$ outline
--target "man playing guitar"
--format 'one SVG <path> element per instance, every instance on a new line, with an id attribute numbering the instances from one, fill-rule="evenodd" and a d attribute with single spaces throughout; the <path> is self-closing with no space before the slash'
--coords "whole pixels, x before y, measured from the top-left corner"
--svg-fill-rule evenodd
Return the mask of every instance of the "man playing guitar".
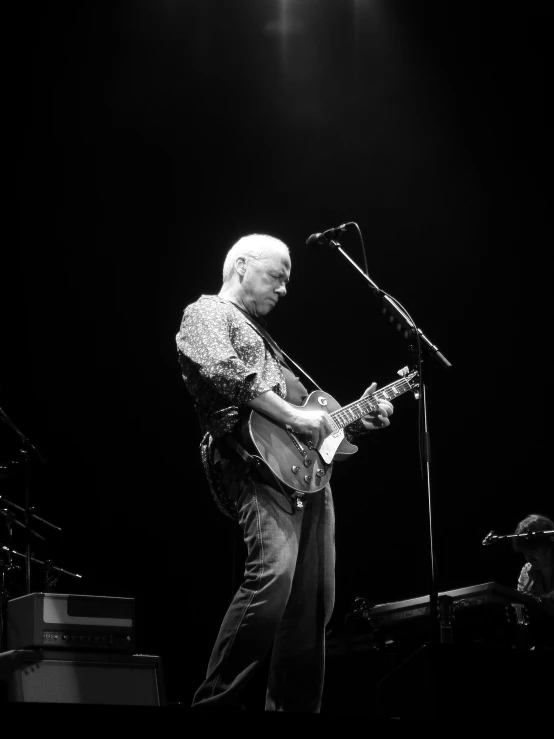
<path id="1" fill-rule="evenodd" d="M 360 434 L 389 426 L 393 408 L 390 399 L 411 387 L 406 379 L 396 382 L 380 397 L 373 382 L 361 400 L 343 409 L 322 390 L 309 394 L 265 329 L 265 317 L 286 295 L 291 269 L 289 249 L 283 242 L 270 236 L 255 234 L 241 238 L 228 252 L 223 266 L 223 285 L 218 295 L 204 295 L 186 308 L 176 340 L 183 379 L 194 404 L 204 435 L 199 447 L 210 488 L 220 509 L 238 522 L 247 550 L 244 578 L 226 613 L 212 651 L 205 678 L 192 699 L 193 708 L 242 710 L 244 689 L 269 654 L 270 660 L 265 709 L 270 711 L 319 712 L 324 680 L 325 630 L 334 606 L 335 576 L 334 511 L 329 479 L 334 456 Z M 219 543 L 210 539 L 208 527 L 205 546 L 216 547 Z M 221 551 L 222 567 L 228 554 Z M 297 457 L 282 461 L 289 452 Z"/>

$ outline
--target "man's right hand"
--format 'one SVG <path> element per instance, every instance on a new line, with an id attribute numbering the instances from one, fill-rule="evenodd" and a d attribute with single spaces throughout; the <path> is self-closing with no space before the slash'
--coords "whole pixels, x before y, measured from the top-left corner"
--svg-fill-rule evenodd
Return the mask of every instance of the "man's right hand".
<path id="1" fill-rule="evenodd" d="M 304 435 L 308 438 L 315 449 L 319 449 L 320 444 L 333 432 L 333 427 L 332 420 L 326 411 L 314 410 L 311 411 L 294 408 L 294 416 L 292 421 L 288 424 L 294 433 Z"/>
<path id="2" fill-rule="evenodd" d="M 292 405 L 281 398 L 270 389 L 249 402 L 248 406 L 269 416 L 279 422 L 289 426 L 294 434 L 302 434 L 309 438 L 314 448 L 318 449 L 323 440 L 332 433 L 333 429 L 332 421 L 328 413 L 322 410 L 309 411 Z"/>

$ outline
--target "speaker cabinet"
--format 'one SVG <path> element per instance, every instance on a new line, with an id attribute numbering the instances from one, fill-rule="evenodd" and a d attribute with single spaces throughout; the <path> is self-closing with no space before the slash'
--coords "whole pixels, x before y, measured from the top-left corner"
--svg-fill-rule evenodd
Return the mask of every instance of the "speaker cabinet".
<path id="1" fill-rule="evenodd" d="M 7 677 L 7 702 L 12 703 L 56 703 L 143 706 L 165 706 L 165 698 L 161 662 L 159 656 L 75 653 L 65 652 L 60 653 L 43 651 L 31 652 L 22 651 L 15 667 Z"/>

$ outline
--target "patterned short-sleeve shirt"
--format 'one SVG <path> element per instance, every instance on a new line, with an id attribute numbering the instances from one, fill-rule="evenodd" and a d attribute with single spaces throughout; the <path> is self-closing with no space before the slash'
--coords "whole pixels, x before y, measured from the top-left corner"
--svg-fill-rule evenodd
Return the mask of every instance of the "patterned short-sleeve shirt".
<path id="1" fill-rule="evenodd" d="M 238 307 L 216 295 L 202 295 L 198 300 L 185 308 L 176 341 L 183 380 L 193 402 L 203 434 L 200 445 L 201 459 L 213 497 L 222 512 L 234 518 L 236 513 L 232 501 L 228 499 L 219 483 L 220 476 L 216 465 L 218 450 L 214 455 L 215 441 L 226 437 L 234 431 L 240 420 L 250 411 L 246 403 L 269 390 L 297 405 L 305 389 L 292 372 L 285 370 L 289 379 L 289 387 L 279 358 Z M 348 440 L 367 432 L 359 419 L 345 428 L 345 435 Z"/>
<path id="2" fill-rule="evenodd" d="M 183 379 L 193 402 L 203 432 L 217 439 L 232 432 L 249 401 L 271 389 L 283 399 L 286 394 L 286 383 L 279 361 L 238 308 L 217 296 L 203 296 L 185 309 L 180 328 L 176 340 Z"/>

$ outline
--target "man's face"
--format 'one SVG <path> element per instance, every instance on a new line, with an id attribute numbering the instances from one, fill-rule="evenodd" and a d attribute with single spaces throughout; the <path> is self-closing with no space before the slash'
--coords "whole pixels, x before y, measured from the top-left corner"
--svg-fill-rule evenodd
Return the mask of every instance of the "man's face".
<path id="1" fill-rule="evenodd" d="M 262 317 L 268 314 L 280 299 L 286 295 L 288 282 L 290 278 L 291 265 L 289 257 L 281 251 L 276 250 L 259 259 L 255 259 L 248 257 L 243 258 L 240 265 L 244 270 L 241 286 L 242 299 L 245 309 L 254 316 Z"/>
<path id="2" fill-rule="evenodd" d="M 522 546 L 521 551 L 526 561 L 532 565 L 532 570 L 540 569 L 551 564 L 552 562 L 552 558 L 551 549 L 548 547 L 535 547 L 533 548 Z"/>

